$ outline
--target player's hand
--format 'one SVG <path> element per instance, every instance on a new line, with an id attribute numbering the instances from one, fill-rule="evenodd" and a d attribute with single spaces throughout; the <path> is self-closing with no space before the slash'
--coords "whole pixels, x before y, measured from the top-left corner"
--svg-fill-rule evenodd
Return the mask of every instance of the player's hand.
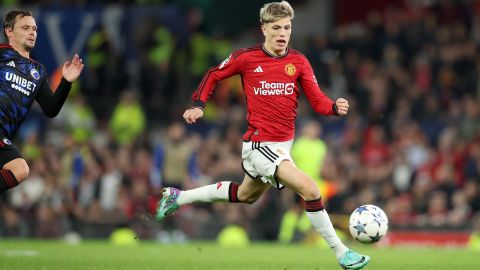
<path id="1" fill-rule="evenodd" d="M 337 111 L 339 115 L 346 115 L 348 113 L 349 105 L 348 101 L 346 99 L 342 98 L 338 98 L 335 103 L 337 108 Z"/>
<path id="2" fill-rule="evenodd" d="M 72 82 L 78 78 L 82 71 L 84 67 L 84 65 L 81 58 L 80 58 L 78 54 L 75 54 L 72 59 L 71 61 L 68 61 L 64 63 L 62 70 L 62 74 L 65 79 L 70 82 Z"/>
<path id="3" fill-rule="evenodd" d="M 203 111 L 201 108 L 197 107 L 193 107 L 193 108 L 188 109 L 184 112 L 183 117 L 186 121 L 186 122 L 190 124 L 195 123 L 197 119 L 201 118 L 203 115 Z"/>

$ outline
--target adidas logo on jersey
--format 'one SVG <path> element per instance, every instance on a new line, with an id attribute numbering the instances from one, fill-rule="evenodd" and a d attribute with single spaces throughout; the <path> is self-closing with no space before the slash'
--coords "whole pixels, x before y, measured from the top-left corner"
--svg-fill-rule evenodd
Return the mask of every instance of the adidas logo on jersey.
<path id="1" fill-rule="evenodd" d="M 7 66 L 16 67 L 14 61 L 11 61 L 7 63 Z"/>
<path id="2" fill-rule="evenodd" d="M 261 67 L 262 66 L 258 66 L 254 71 L 255 72 L 263 72 L 263 71 Z"/>

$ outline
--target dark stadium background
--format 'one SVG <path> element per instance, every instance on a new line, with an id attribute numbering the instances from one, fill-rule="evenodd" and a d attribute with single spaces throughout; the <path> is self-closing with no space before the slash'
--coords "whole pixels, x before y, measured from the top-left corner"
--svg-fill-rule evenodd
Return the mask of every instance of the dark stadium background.
<path id="1" fill-rule="evenodd" d="M 207 107 L 203 121 L 193 126 L 183 125 L 181 114 L 190 104 L 190 96 L 209 67 L 221 63 L 233 50 L 263 41 L 258 24 L 258 10 L 265 1 L 3 1 L 1 15 L 16 6 L 33 10 L 39 27 L 37 45 L 31 57 L 47 66 L 52 86 L 59 82 L 57 67 L 74 53 L 80 53 L 86 65 L 80 81 L 76 84 L 59 116 L 49 121 L 35 105 L 15 140 L 30 165 L 30 177 L 18 187 L 0 197 L 0 238 L 59 238 L 72 234 L 85 238 L 108 238 L 117 228 L 130 227 L 140 238 L 169 242 L 216 238 L 223 229 L 236 224 L 253 240 L 277 240 L 282 231 L 293 234 L 283 241 L 299 241 L 310 235 L 302 226 L 281 227 L 286 218 L 292 218 L 301 225 L 300 205 L 291 192 L 271 190 L 259 201 L 251 206 L 221 204 L 188 206 L 162 224 L 156 224 L 151 215 L 162 188 L 166 184 L 189 188 L 224 180 L 241 181 L 241 136 L 245 128 L 244 98 L 238 76 L 221 82 Z M 328 151 L 323 163 L 318 165 L 322 177 L 318 181 L 335 225 L 346 232 L 348 216 L 354 208 L 362 204 L 376 204 L 384 209 L 390 220 L 389 244 L 408 242 L 467 245 L 472 232 L 478 232 L 480 225 L 480 65 L 480 2 L 467 0 L 397 1 L 304 0 L 291 2 L 295 10 L 292 46 L 302 51 L 310 60 L 321 88 L 332 98 L 347 97 L 352 105 L 346 118 L 325 118 L 314 114 L 305 99 L 301 99 L 297 124 L 299 136 L 303 124 L 313 121 L 321 124 L 322 132 L 318 139 L 326 143 Z"/>

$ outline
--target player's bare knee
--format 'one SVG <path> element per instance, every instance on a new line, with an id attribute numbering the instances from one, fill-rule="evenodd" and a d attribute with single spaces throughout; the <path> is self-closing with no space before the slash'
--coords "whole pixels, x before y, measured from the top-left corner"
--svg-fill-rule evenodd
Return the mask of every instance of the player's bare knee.
<path id="1" fill-rule="evenodd" d="M 301 191 L 300 194 L 303 198 L 305 200 L 314 200 L 320 198 L 320 191 L 317 185 L 313 182 L 306 184 Z"/>
<path id="2" fill-rule="evenodd" d="M 29 175 L 30 170 L 28 165 L 26 161 L 22 158 L 18 158 L 11 161 L 4 165 L 3 169 L 5 169 L 11 171 L 15 177 L 18 182 L 20 182 L 27 178 Z"/>
<path id="3" fill-rule="evenodd" d="M 29 176 L 30 170 L 28 165 L 26 162 L 22 162 L 19 166 L 16 167 L 14 171 L 12 171 L 16 178 L 19 182 L 24 180 L 25 179 Z"/>
<path id="4" fill-rule="evenodd" d="M 23 168 L 17 173 L 16 177 L 18 182 L 19 181 L 22 181 L 26 179 L 29 175 L 29 167 L 27 166 Z"/>

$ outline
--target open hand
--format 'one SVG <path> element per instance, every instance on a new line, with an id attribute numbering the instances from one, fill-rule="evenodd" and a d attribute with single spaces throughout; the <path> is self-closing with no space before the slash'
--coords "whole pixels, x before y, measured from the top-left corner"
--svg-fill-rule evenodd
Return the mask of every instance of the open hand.
<path id="1" fill-rule="evenodd" d="M 68 61 L 64 63 L 62 70 L 62 74 L 65 79 L 70 82 L 72 82 L 78 78 L 78 77 L 81 73 L 84 67 L 84 65 L 81 58 L 80 58 L 78 54 L 75 54 L 72 59 L 71 61 Z"/>

